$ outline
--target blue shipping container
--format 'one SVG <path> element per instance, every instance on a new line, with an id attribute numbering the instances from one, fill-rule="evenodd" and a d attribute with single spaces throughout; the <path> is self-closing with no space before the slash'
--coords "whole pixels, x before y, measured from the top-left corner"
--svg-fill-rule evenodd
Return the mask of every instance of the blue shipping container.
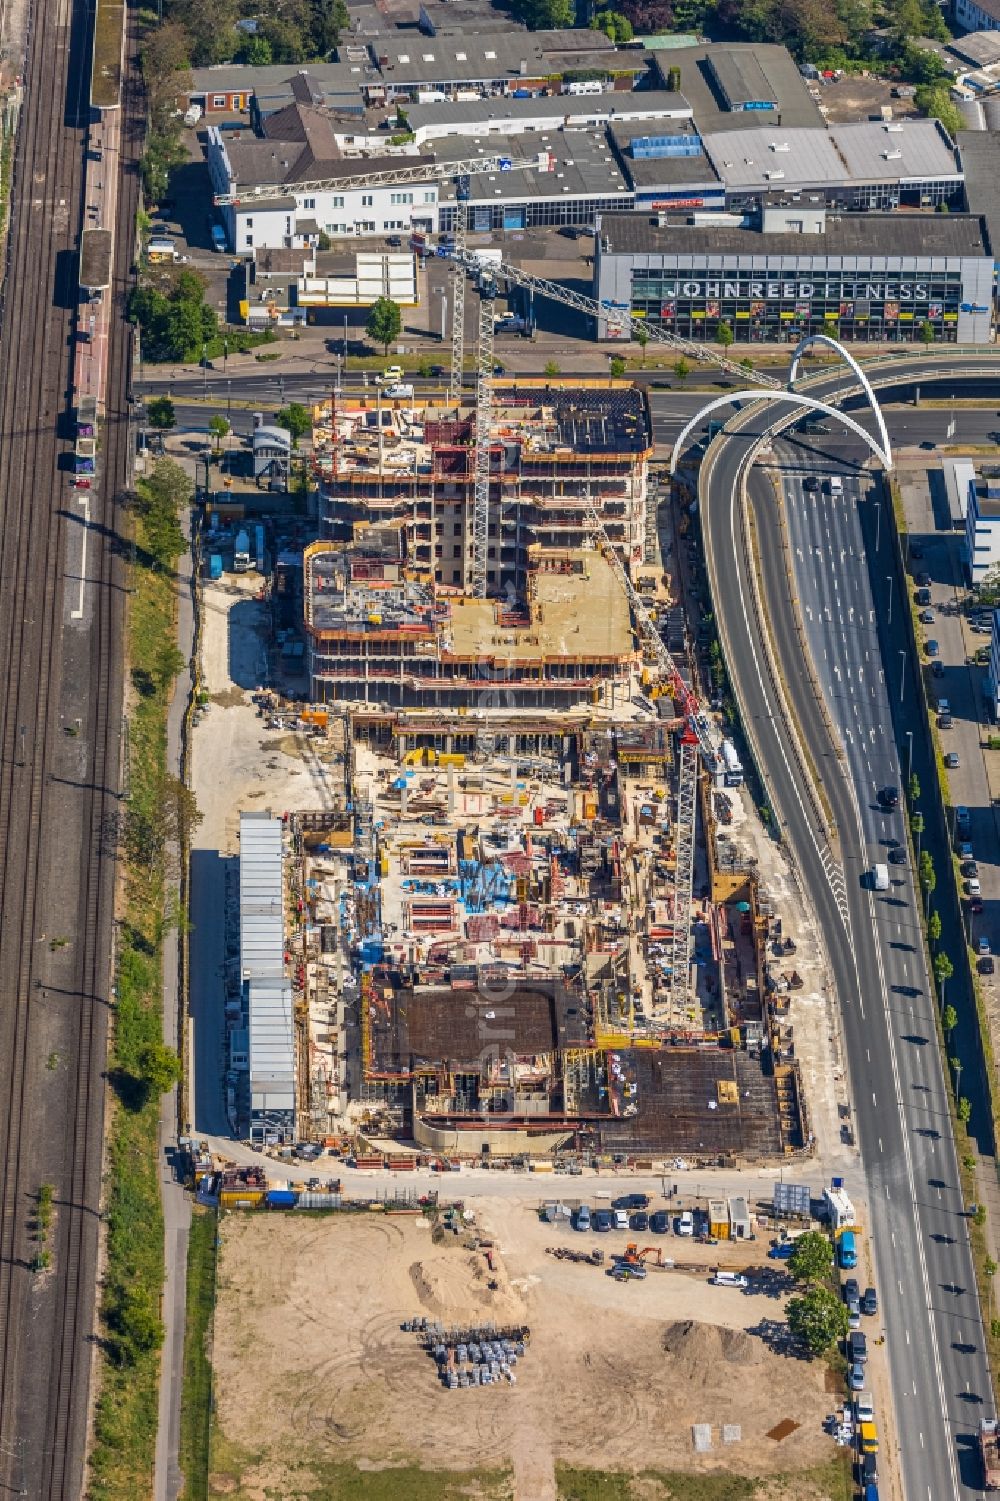
<path id="1" fill-rule="evenodd" d="M 213 580 L 221 578 L 223 568 L 223 561 L 221 555 L 217 554 L 210 555 L 210 576 Z"/>
<path id="2" fill-rule="evenodd" d="M 295 1207 L 298 1195 L 291 1190 L 270 1189 L 266 1194 L 266 1203 L 269 1208 L 284 1208 Z"/>

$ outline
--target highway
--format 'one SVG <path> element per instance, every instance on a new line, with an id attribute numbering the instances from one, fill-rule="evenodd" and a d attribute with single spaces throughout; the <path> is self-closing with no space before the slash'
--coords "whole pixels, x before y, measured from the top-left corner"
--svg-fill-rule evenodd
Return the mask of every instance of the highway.
<path id="1" fill-rule="evenodd" d="M 870 1224 L 901 1442 L 900 1468 L 909 1501 L 981 1495 L 972 1433 L 979 1416 L 993 1412 L 974 1278 L 926 973 L 919 946 L 918 911 L 908 872 L 892 867 L 901 884 L 880 900 L 860 879 L 886 838 L 903 838 L 901 818 L 878 813 L 874 794 L 880 784 L 900 784 L 891 712 L 916 703 L 917 682 L 894 614 L 891 639 L 886 610 L 874 611 L 873 598 L 886 599 L 887 539 L 881 536 L 873 583 L 865 567 L 866 542 L 874 551 L 874 506 L 858 505 L 855 484 L 844 501 L 819 503 L 792 477 L 789 486 L 795 577 L 817 678 L 835 728 L 832 742 L 811 675 L 803 671 L 803 648 L 792 606 L 771 482 L 757 470 L 749 475 L 748 489 L 776 653 L 811 763 L 821 776 L 840 841 L 834 852 L 826 840 L 826 821 L 768 666 L 768 644 L 755 608 L 752 572 L 741 515 L 743 473 L 749 451 L 744 435 L 717 441 L 703 469 L 701 499 L 706 558 L 723 645 L 747 730 L 782 829 L 819 918 L 839 1000 L 870 1209 Z M 777 407 L 773 412 L 747 411 L 732 426 L 760 437 L 791 410 Z M 895 674 L 887 688 L 881 676 L 880 648 Z M 907 673 L 899 704 L 900 669 Z"/>

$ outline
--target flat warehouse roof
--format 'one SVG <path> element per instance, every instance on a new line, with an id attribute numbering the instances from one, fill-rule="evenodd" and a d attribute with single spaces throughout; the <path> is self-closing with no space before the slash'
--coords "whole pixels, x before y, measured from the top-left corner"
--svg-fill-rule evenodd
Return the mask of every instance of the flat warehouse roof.
<path id="1" fill-rule="evenodd" d="M 931 118 L 896 122 L 864 122 L 830 127 L 830 136 L 852 179 L 861 181 L 915 179 L 944 179 L 961 176 L 956 154 L 939 123 Z"/>
<path id="2" fill-rule="evenodd" d="M 773 232 L 718 226 L 667 225 L 659 228 L 656 219 L 644 215 L 615 213 L 602 217 L 602 237 L 609 241 L 612 254 L 661 254 L 667 256 L 741 254 L 748 258 L 779 254 L 805 259 L 830 256 L 927 258 L 929 270 L 931 259 L 950 257 L 984 257 L 987 253 L 982 223 L 978 215 L 846 214 L 828 217 L 825 233 Z"/>
<path id="3" fill-rule="evenodd" d="M 716 171 L 727 188 L 758 187 L 780 181 L 787 185 L 817 185 L 841 183 L 846 175 L 845 166 L 828 131 L 817 128 L 787 128 L 770 123 L 761 127 L 735 129 L 703 136 L 704 148 Z"/>
<path id="4" fill-rule="evenodd" d="M 665 79 L 672 68 L 680 69 L 680 90 L 693 106 L 695 121 L 703 132 L 745 128 L 748 117 L 746 112 L 727 109 L 716 79 L 720 68 L 744 65 L 747 59 L 762 70 L 777 103 L 776 115 L 786 129 L 806 126 L 823 127 L 824 120 L 788 50 L 780 45 L 716 43 L 654 52 L 656 67 Z"/>
<path id="5" fill-rule="evenodd" d="M 526 136 L 513 136 L 504 143 L 503 149 L 514 161 L 532 163 L 521 170 L 470 174 L 470 201 L 477 203 L 523 202 L 530 199 L 629 196 L 629 187 L 603 130 L 563 132 L 553 130 L 551 134 L 532 133 Z M 473 158 L 482 144 L 478 140 L 452 136 L 431 143 L 438 159 L 443 162 Z M 439 186 L 439 202 L 448 203 L 455 201 L 457 189 L 454 181 L 444 181 Z M 540 152 L 547 152 L 554 160 L 553 170 L 542 171 L 534 164 Z"/>
<path id="6" fill-rule="evenodd" d="M 717 83 L 734 109 L 750 102 L 765 101 L 777 105 L 777 97 L 756 55 L 751 51 L 738 52 L 728 51 L 723 48 L 715 48 L 709 56 L 708 63 Z"/>
<path id="7" fill-rule="evenodd" d="M 599 95 L 547 96 L 519 99 L 509 97 L 478 100 L 458 100 L 408 106 L 405 111 L 412 130 L 416 132 L 429 126 L 452 125 L 459 129 L 464 125 L 494 124 L 505 121 L 515 122 L 545 117 L 557 122 L 606 118 L 639 118 L 655 120 L 665 115 L 690 116 L 690 105 L 683 94 L 663 90 L 634 93 L 608 92 Z"/>

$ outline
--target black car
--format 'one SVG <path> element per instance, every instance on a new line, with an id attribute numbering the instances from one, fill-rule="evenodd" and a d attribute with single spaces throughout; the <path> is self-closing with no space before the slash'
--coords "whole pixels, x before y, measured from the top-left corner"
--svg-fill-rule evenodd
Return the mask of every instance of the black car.
<path id="1" fill-rule="evenodd" d="M 931 665 L 932 676 L 941 677 L 944 675 L 944 665 L 939 659 L 935 659 Z"/>
<path id="2" fill-rule="evenodd" d="M 916 541 L 912 541 L 910 545 L 910 554 L 913 559 L 921 559 L 924 555 L 924 550 L 922 544 Z"/>
<path id="3" fill-rule="evenodd" d="M 866 1288 L 862 1298 L 862 1311 L 867 1316 L 875 1316 L 878 1311 L 878 1305 L 876 1289 L 871 1286 Z"/>
<path id="4" fill-rule="evenodd" d="M 649 1196 L 643 1193 L 631 1193 L 615 1199 L 611 1206 L 615 1209 L 635 1210 L 648 1208 Z"/>
<path id="5" fill-rule="evenodd" d="M 391 235 L 386 238 L 386 243 L 388 247 L 397 249 L 402 247 L 403 242 L 401 237 L 397 235 Z"/>
<path id="6" fill-rule="evenodd" d="M 897 807 L 899 803 L 899 793 L 897 788 L 893 786 L 884 786 L 878 793 L 878 801 L 881 806 L 886 809 L 893 809 Z"/>
<path id="7" fill-rule="evenodd" d="M 867 1359 L 868 1354 L 867 1347 L 867 1340 L 865 1334 L 858 1330 L 850 1332 L 846 1338 L 846 1353 L 850 1362 L 863 1364 Z"/>
<path id="8" fill-rule="evenodd" d="M 669 1214 L 665 1211 L 656 1211 L 650 1216 L 649 1227 L 652 1232 L 658 1234 L 664 1234 L 669 1233 Z"/>
<path id="9" fill-rule="evenodd" d="M 932 581 L 929 573 L 925 571 L 921 571 L 916 576 L 916 583 L 921 587 L 930 587 Z"/>
<path id="10" fill-rule="evenodd" d="M 853 1277 L 849 1277 L 844 1280 L 841 1288 L 842 1296 L 845 1302 L 849 1301 L 852 1297 L 857 1298 L 861 1295 L 857 1278 Z"/>
<path id="11" fill-rule="evenodd" d="M 930 606 L 931 602 L 931 592 L 927 587 L 917 589 L 915 593 L 915 601 L 917 605 L 923 607 Z"/>
<path id="12" fill-rule="evenodd" d="M 896 865 L 905 865 L 907 857 L 905 848 L 898 846 L 889 850 L 888 858 L 889 862 Z"/>
<path id="13" fill-rule="evenodd" d="M 630 1229 L 637 1232 L 646 1232 L 649 1227 L 649 1216 L 645 1211 L 641 1210 L 633 1213 L 630 1217 Z"/>
<path id="14" fill-rule="evenodd" d="M 820 489 L 820 482 L 817 476 L 813 475 L 807 475 L 803 481 L 803 489 L 810 492 L 817 491 Z"/>

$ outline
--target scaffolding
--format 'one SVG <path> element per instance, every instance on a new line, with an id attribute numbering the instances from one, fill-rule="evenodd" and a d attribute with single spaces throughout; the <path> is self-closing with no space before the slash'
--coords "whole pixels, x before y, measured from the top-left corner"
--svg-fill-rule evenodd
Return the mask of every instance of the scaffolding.
<path id="1" fill-rule="evenodd" d="M 675 906 L 671 948 L 671 965 L 669 993 L 672 1012 L 675 1017 L 686 1003 L 688 991 L 691 939 L 691 908 L 693 885 L 698 777 L 698 745 L 686 732 L 681 735 L 678 770 L 675 875 Z"/>

